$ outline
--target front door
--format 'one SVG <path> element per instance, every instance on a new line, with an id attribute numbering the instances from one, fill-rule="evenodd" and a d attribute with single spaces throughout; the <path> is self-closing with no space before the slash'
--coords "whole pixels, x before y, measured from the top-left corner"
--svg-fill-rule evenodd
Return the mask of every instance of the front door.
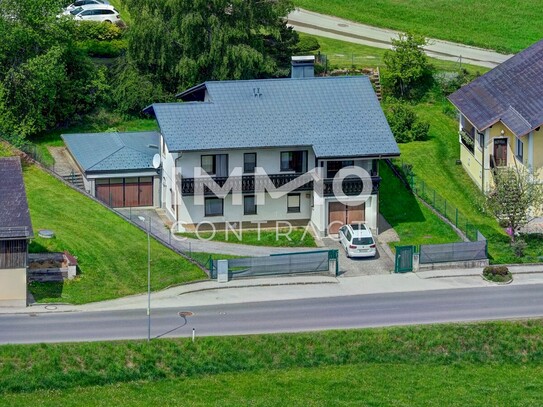
<path id="1" fill-rule="evenodd" d="M 507 144 L 507 139 L 505 138 L 497 138 L 499 139 L 494 139 L 494 154 L 496 166 L 507 166 L 507 155 L 508 151 Z"/>

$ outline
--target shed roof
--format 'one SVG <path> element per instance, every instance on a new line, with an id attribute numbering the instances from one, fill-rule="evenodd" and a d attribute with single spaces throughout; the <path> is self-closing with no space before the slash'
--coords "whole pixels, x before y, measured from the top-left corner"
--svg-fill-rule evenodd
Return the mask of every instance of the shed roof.
<path id="1" fill-rule="evenodd" d="M 499 121 L 503 122 L 515 135 L 519 137 L 524 135 L 543 124 L 543 39 L 535 44 L 519 53 L 470 83 L 464 86 L 449 96 L 450 100 L 480 132 Z"/>
<path id="2" fill-rule="evenodd" d="M 81 168 L 85 173 L 102 172 L 116 172 L 153 169 L 152 160 L 155 154 L 159 153 L 160 135 L 156 132 L 135 132 L 117 133 L 108 133 L 72 134 L 63 134 L 62 138 L 70 152 Z"/>
<path id="3" fill-rule="evenodd" d="M 180 94 L 181 98 L 193 101 L 182 103 L 155 103 L 145 110 L 155 114 L 163 136 L 170 151 L 185 151 L 221 149 L 301 146 L 312 146 L 317 157 L 390 156 L 399 155 L 399 150 L 368 76 L 350 77 L 301 78 L 231 81 L 213 81 L 203 83 Z M 206 101 L 195 101 L 201 98 L 205 87 Z"/>
<path id="4" fill-rule="evenodd" d="M 22 173 L 21 163 L 19 157 L 9 157 L 7 158 L 0 158 L 0 240 L 15 239 L 27 239 L 33 237 L 33 232 L 26 194 Z"/>

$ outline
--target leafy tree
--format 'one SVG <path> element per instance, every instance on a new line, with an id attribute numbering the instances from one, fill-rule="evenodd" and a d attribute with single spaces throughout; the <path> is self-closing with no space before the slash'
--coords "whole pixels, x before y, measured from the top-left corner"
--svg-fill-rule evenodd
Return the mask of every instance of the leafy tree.
<path id="1" fill-rule="evenodd" d="M 407 103 L 403 101 L 391 98 L 389 98 L 385 101 L 384 108 L 386 117 L 395 138 L 398 143 L 406 143 L 412 141 L 426 140 L 428 137 L 429 123 L 420 119 L 412 107 Z"/>
<path id="2" fill-rule="evenodd" d="M 290 55 L 289 51 L 297 45 L 297 34 L 287 26 L 284 17 L 293 6 L 289 0 L 126 0 L 133 23 L 128 32 L 128 58 L 143 75 L 152 75 L 167 92 L 174 93 L 206 80 L 243 79 L 283 75 L 287 72 Z"/>
<path id="3" fill-rule="evenodd" d="M 422 85 L 427 81 L 430 81 L 433 68 L 429 62 L 423 48 L 427 43 L 426 38 L 416 34 L 408 33 L 399 35 L 399 39 L 392 39 L 392 50 L 385 51 L 384 62 L 387 68 L 387 75 L 388 79 L 391 83 L 394 93 L 398 96 L 403 97 L 411 97 L 415 87 Z"/>
<path id="4" fill-rule="evenodd" d="M 105 70 L 96 68 L 87 56 L 79 51 L 72 39 L 76 26 L 72 20 L 55 18 L 61 9 L 62 2 L 55 0 L 1 0 L 0 5 L 0 82 L 0 135 L 14 140 L 27 137 L 55 127 L 75 115 L 87 112 L 104 99 L 107 89 Z"/>
<path id="5" fill-rule="evenodd" d="M 524 166 L 518 165 L 502 168 L 498 168 L 494 173 L 494 186 L 487 197 L 487 208 L 511 230 L 511 241 L 515 242 L 515 234 L 529 222 L 529 216 L 532 211 L 539 211 L 543 209 L 543 184 L 539 183 L 537 179 L 537 174 L 533 174 Z"/>

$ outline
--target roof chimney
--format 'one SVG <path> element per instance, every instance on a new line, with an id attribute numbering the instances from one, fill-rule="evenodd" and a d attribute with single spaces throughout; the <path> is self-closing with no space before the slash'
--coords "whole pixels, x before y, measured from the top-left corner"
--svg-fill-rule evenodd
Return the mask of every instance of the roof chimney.
<path id="1" fill-rule="evenodd" d="M 311 55 L 312 56 L 293 56 L 291 59 L 291 78 L 301 78 L 314 77 L 314 72 L 315 56 Z"/>

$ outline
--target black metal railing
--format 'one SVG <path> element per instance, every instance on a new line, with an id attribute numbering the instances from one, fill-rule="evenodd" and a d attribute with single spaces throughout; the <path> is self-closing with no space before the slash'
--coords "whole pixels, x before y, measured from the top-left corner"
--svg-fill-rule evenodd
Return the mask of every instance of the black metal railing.
<path id="1" fill-rule="evenodd" d="M 288 192 L 311 191 L 315 189 L 318 193 L 321 189 L 309 175 L 301 178 L 302 174 L 271 174 L 264 176 L 258 176 L 250 175 L 246 176 L 214 177 L 210 179 L 222 188 L 228 183 L 227 187 L 233 191 L 240 191 L 243 193 L 253 193 L 256 191 L 264 191 L 272 186 L 277 189 L 284 188 L 288 184 L 292 182 L 293 189 L 289 188 Z M 189 196 L 193 195 L 199 191 L 203 191 L 203 195 L 215 195 L 207 185 L 210 180 L 190 178 L 181 178 L 181 191 L 182 195 Z M 348 196 L 354 196 L 360 194 L 364 189 L 364 184 L 363 180 L 357 177 L 345 178 L 342 182 L 342 189 L 344 194 Z M 321 181 L 322 183 L 323 196 L 334 196 L 333 185 L 334 179 L 325 179 Z M 371 176 L 371 194 L 377 194 L 381 178 L 377 176 Z"/>

